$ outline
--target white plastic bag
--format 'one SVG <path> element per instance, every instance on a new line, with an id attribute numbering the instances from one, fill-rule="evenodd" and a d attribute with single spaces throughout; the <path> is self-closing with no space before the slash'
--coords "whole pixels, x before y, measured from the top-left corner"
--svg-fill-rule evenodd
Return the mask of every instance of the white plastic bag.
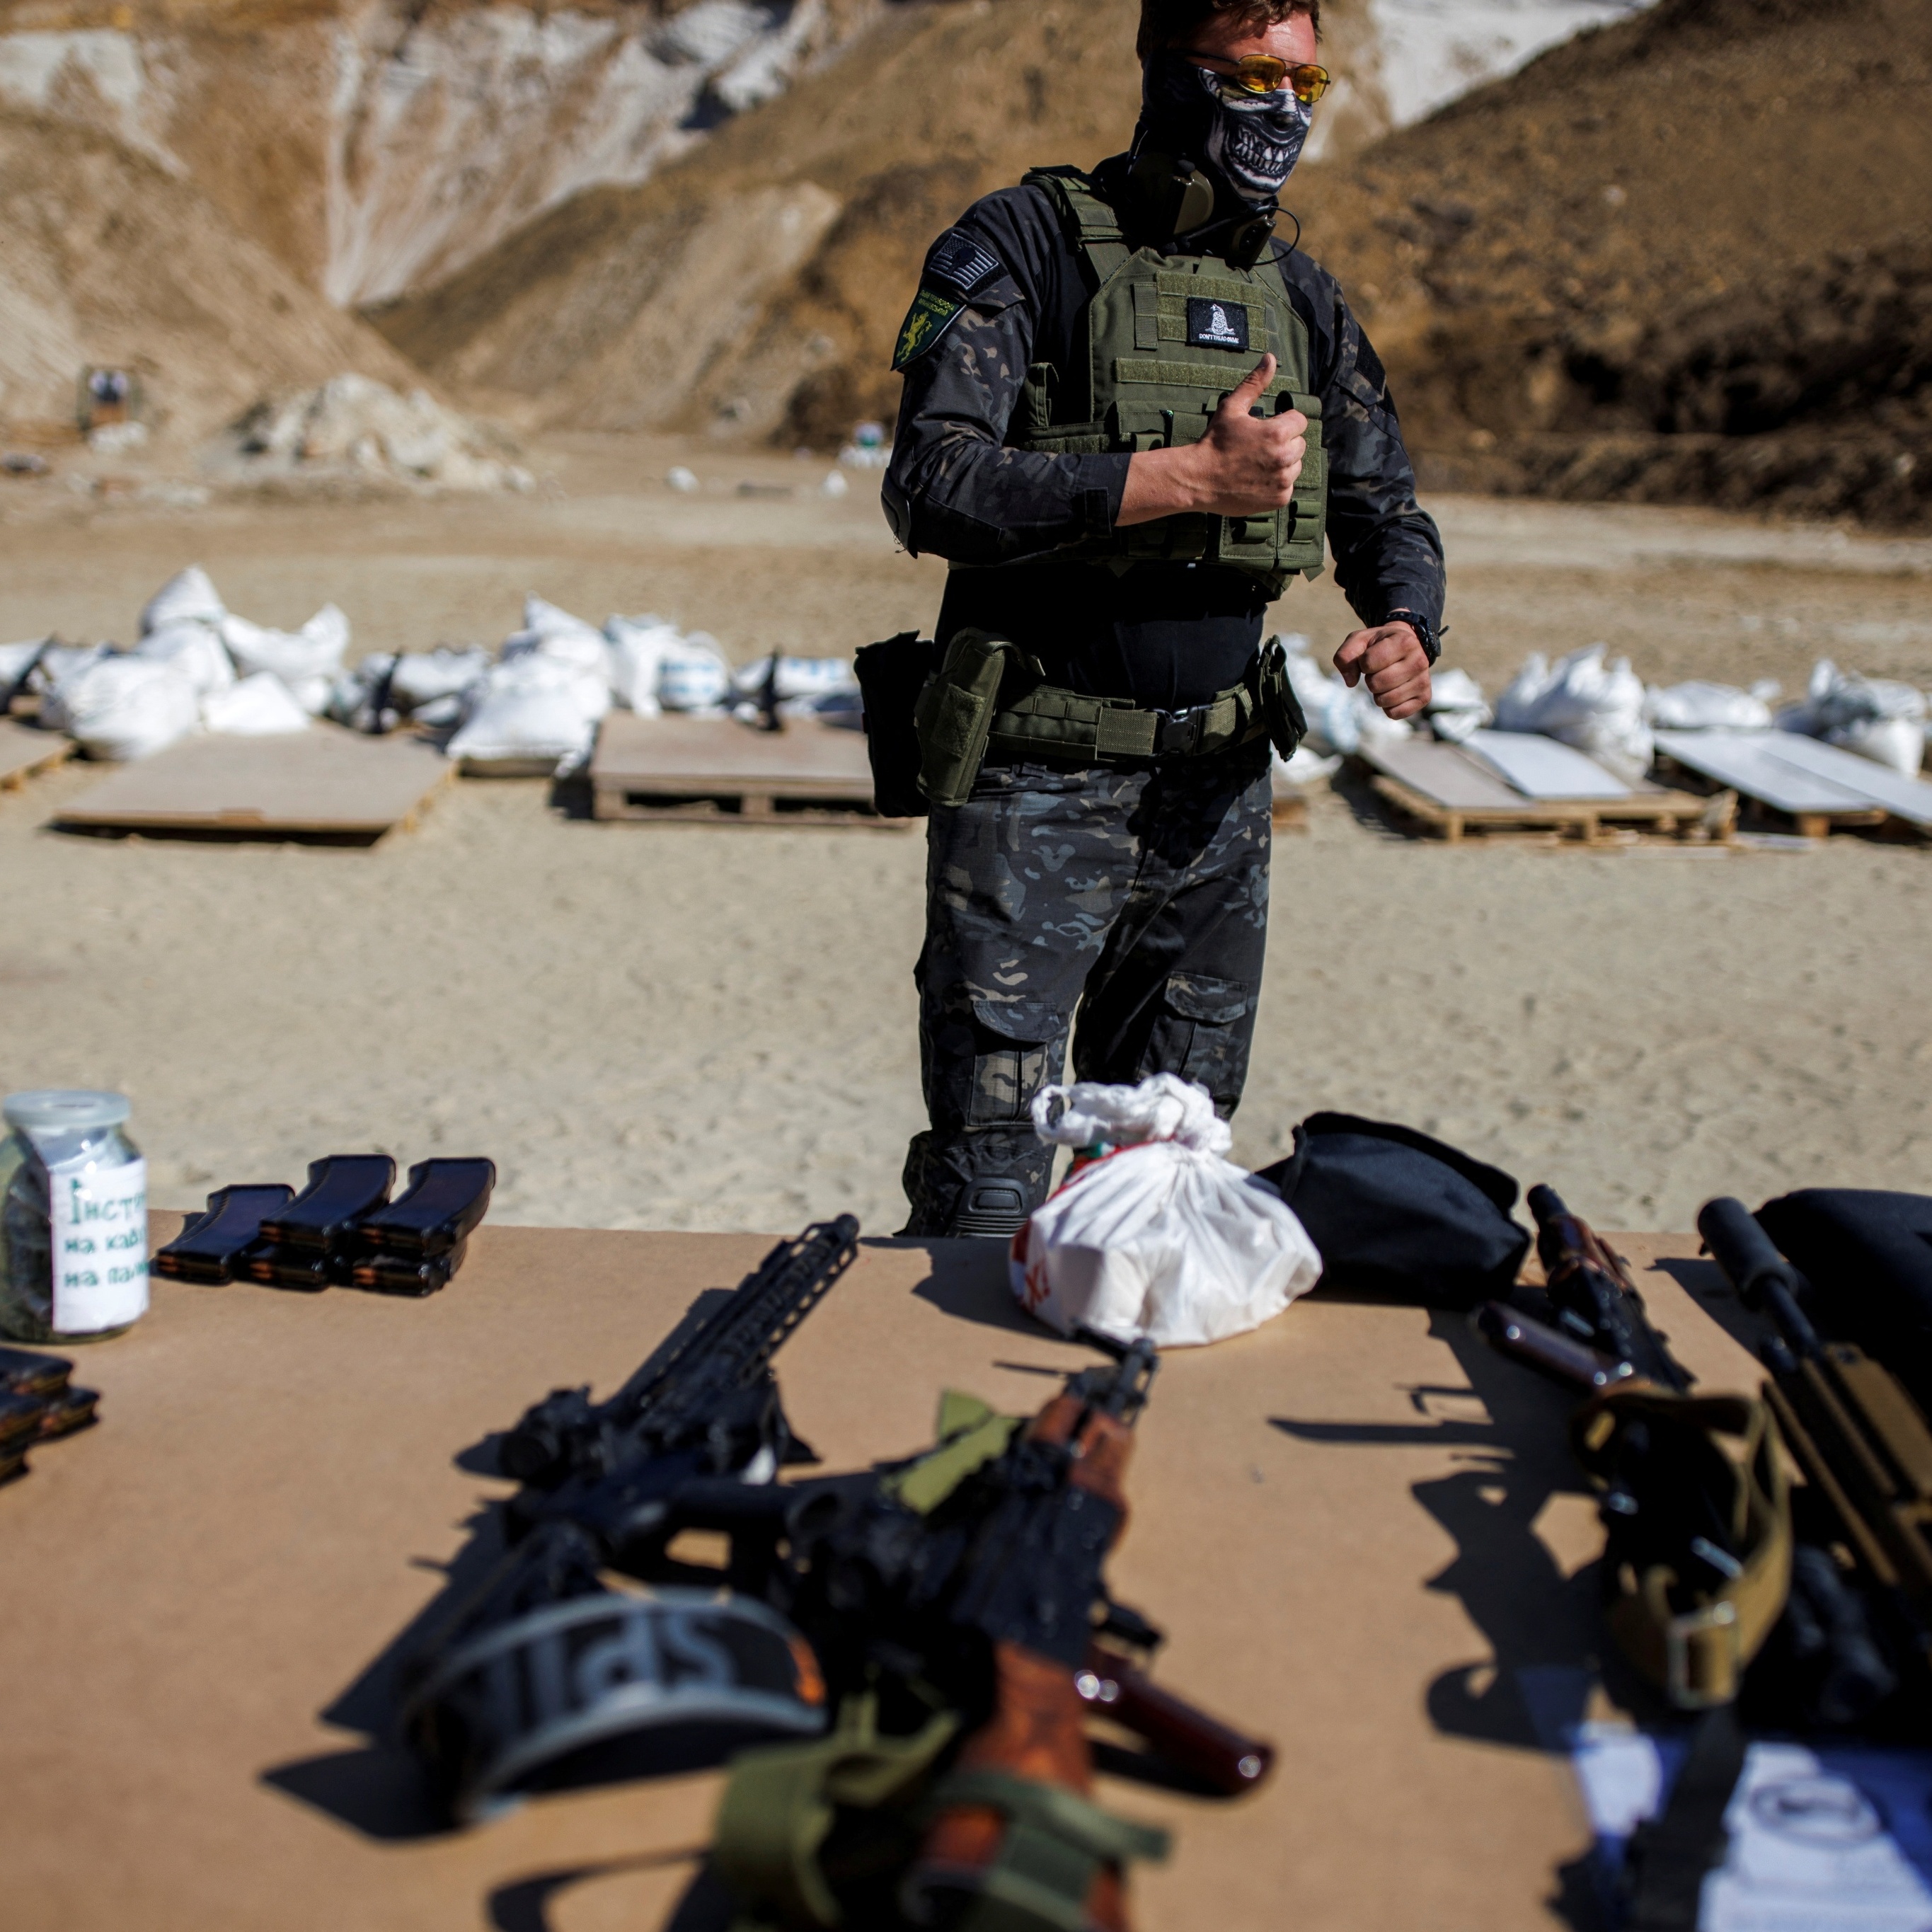
<path id="1" fill-rule="evenodd" d="M 233 664 L 216 627 L 201 620 L 172 620 L 146 633 L 131 654 L 150 662 L 171 664 L 190 681 L 203 700 L 230 688 L 236 681 Z"/>
<path id="2" fill-rule="evenodd" d="M 1654 758 L 1654 738 L 1644 717 L 1645 691 L 1625 658 L 1605 663 L 1606 645 L 1596 644 L 1568 655 L 1552 668 L 1541 653 L 1532 653 L 1496 705 L 1496 728 L 1504 731 L 1542 734 L 1580 750 L 1629 784 L 1644 778 Z"/>
<path id="3" fill-rule="evenodd" d="M 1750 691 L 1702 680 L 1692 680 L 1670 687 L 1649 686 L 1646 697 L 1645 718 L 1654 728 L 1676 730 L 1762 730 L 1770 728 L 1773 719 L 1768 699 L 1778 694 L 1775 683 L 1754 686 Z"/>
<path id="4" fill-rule="evenodd" d="M 1132 1087 L 1084 1083 L 1043 1090 L 1032 1105 L 1034 1124 L 1042 1140 L 1082 1148 L 1106 1142 L 1117 1150 L 1080 1168 L 1028 1221 L 1012 1243 L 1010 1273 L 1015 1295 L 1030 1312 L 1065 1334 L 1084 1325 L 1124 1342 L 1147 1336 L 1161 1346 L 1203 1345 L 1259 1327 L 1317 1282 L 1322 1260 L 1300 1221 L 1278 1197 L 1222 1157 L 1232 1138 L 1204 1089 L 1164 1072 Z"/>
<path id="5" fill-rule="evenodd" d="M 118 761 L 140 759 L 160 751 L 195 729 L 200 721 L 200 700 L 194 683 L 173 665 L 128 655 L 100 656 L 58 683 L 43 703 L 42 723 L 71 734 L 91 757 Z"/>
<path id="6" fill-rule="evenodd" d="M 308 730 L 310 716 L 285 684 L 272 672 L 255 673 L 224 689 L 202 698 L 200 721 L 208 732 L 229 735 L 260 736 L 289 734 Z"/>
<path id="7" fill-rule="evenodd" d="M 496 664 L 470 691 L 464 722 L 446 748 L 448 757 L 487 762 L 514 759 L 554 759 L 560 773 L 588 757 L 598 722 L 610 707 L 609 687 L 601 676 L 533 652 Z"/>
<path id="8" fill-rule="evenodd" d="M 1778 714 L 1778 728 L 1797 734 L 1810 735 L 1888 766 L 1908 777 L 1917 776 L 1925 754 L 1928 701 L 1924 694 L 1906 684 L 1840 672 L 1828 658 L 1815 665 L 1804 702 Z"/>
<path id="9" fill-rule="evenodd" d="M 218 626 L 227 614 L 219 596 L 204 569 L 196 565 L 178 574 L 158 591 L 142 613 L 140 627 L 144 637 L 170 624 L 182 621 L 195 621 Z"/>

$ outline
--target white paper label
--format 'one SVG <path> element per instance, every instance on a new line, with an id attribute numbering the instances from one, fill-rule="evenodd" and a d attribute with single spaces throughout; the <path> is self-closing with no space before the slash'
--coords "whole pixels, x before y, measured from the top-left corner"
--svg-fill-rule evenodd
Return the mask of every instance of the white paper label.
<path id="1" fill-rule="evenodd" d="M 149 1304 L 145 1160 L 137 1160 L 113 1168 L 54 1169 L 50 1172 L 52 1275 L 52 1326 L 58 1334 L 83 1334 L 122 1326 L 140 1317 Z"/>

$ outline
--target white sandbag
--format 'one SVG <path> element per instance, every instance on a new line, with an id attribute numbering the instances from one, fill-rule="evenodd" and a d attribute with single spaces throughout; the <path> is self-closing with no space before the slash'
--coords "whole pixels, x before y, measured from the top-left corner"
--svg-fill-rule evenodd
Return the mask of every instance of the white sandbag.
<path id="1" fill-rule="evenodd" d="M 89 645 L 63 645 L 50 642 L 32 664 L 27 676 L 27 691 L 45 700 L 59 685 L 74 677 L 82 670 L 117 655 L 112 646 L 104 642 Z"/>
<path id="2" fill-rule="evenodd" d="M 1804 702 L 1779 713 L 1775 722 L 1784 730 L 1812 736 L 1872 760 L 1910 777 L 1916 777 L 1924 758 L 1928 702 L 1925 694 L 1904 683 L 1843 673 L 1828 658 L 1814 666 Z"/>
<path id="3" fill-rule="evenodd" d="M 348 670 L 332 682 L 322 715 L 349 728 L 369 735 L 380 735 L 396 728 L 401 716 L 388 695 L 388 680 L 398 660 L 396 653 L 374 653 Z"/>
<path id="4" fill-rule="evenodd" d="M 616 701 L 643 717 L 657 716 L 662 712 L 657 694 L 659 673 L 665 652 L 682 640 L 677 626 L 651 613 L 628 618 L 614 614 L 607 619 L 603 632 L 610 649 L 611 688 Z"/>
<path id="5" fill-rule="evenodd" d="M 148 661 L 171 664 L 188 679 L 203 699 L 232 687 L 236 680 L 232 662 L 217 627 L 202 620 L 172 620 L 146 632 L 131 654 Z"/>
<path id="6" fill-rule="evenodd" d="M 310 715 L 287 686 L 272 672 L 254 672 L 226 688 L 202 698 L 200 721 L 207 731 L 227 735 L 262 736 L 299 733 L 309 728 Z"/>
<path id="7" fill-rule="evenodd" d="M 524 628 L 505 640 L 500 655 L 503 662 L 530 655 L 540 655 L 580 670 L 594 672 L 609 682 L 611 674 L 610 652 L 604 634 L 586 621 L 533 595 L 526 597 Z"/>
<path id="8" fill-rule="evenodd" d="M 681 634 L 675 643 L 665 647 L 660 660 L 656 695 L 659 704 L 667 711 L 690 712 L 715 710 L 731 694 L 730 667 L 716 640 L 705 632 Z"/>
<path id="9" fill-rule="evenodd" d="M 1492 722 L 1492 713 L 1479 683 L 1469 674 L 1459 668 L 1438 668 L 1432 674 L 1432 696 L 1424 714 L 1438 740 L 1461 744 Z"/>
<path id="10" fill-rule="evenodd" d="M 480 646 L 461 648 L 439 646 L 431 651 L 404 652 L 394 660 L 389 686 L 391 697 L 400 710 L 412 712 L 428 704 L 462 694 L 486 676 L 490 667 L 489 653 Z"/>
<path id="11" fill-rule="evenodd" d="M 42 724 L 72 734 L 90 757 L 118 761 L 143 758 L 160 751 L 196 728 L 200 721 L 200 700 L 194 683 L 172 664 L 124 654 L 102 656 L 56 685 L 43 704 Z"/>
<path id="12" fill-rule="evenodd" d="M 246 676 L 265 670 L 274 674 L 315 716 L 326 708 L 334 684 L 342 674 L 344 655 L 351 638 L 346 616 L 332 603 L 326 605 L 294 633 L 280 632 L 230 614 L 220 622 L 221 636 L 238 669 Z"/>
<path id="13" fill-rule="evenodd" d="M 0 646 L 0 695 L 11 691 L 29 671 L 41 654 L 50 646 L 50 640 L 44 638 Z"/>
<path id="14" fill-rule="evenodd" d="M 227 613 L 209 578 L 201 567 L 196 565 L 179 573 L 158 590 L 141 614 L 140 626 L 142 637 L 177 621 L 196 621 L 218 627 Z"/>
<path id="15" fill-rule="evenodd" d="M 856 676 L 850 661 L 840 658 L 788 656 L 780 654 L 776 659 L 776 698 L 780 700 L 812 699 L 858 690 Z M 741 697 L 761 695 L 772 669 L 772 658 L 770 655 L 739 666 L 732 674 L 732 687 Z"/>
<path id="16" fill-rule="evenodd" d="M 533 652 L 494 665 L 469 694 L 464 722 L 446 749 L 451 758 L 488 762 L 512 759 L 555 758 L 560 771 L 588 757 L 598 722 L 608 710 L 611 702 L 608 685 L 602 676 Z"/>
<path id="17" fill-rule="evenodd" d="M 1540 653 L 1532 653 L 1496 704 L 1496 728 L 1505 731 L 1540 733 L 1580 750 L 1629 784 L 1645 777 L 1654 758 L 1654 736 L 1644 718 L 1645 692 L 1626 658 L 1605 663 L 1606 646 L 1598 643 L 1568 655 L 1552 668 Z"/>
<path id="18" fill-rule="evenodd" d="M 1650 686 L 1646 692 L 1645 721 L 1658 730 L 1759 730 L 1771 728 L 1773 720 L 1767 697 L 1776 695 L 1776 686 L 1748 690 L 1702 680 L 1691 680 L 1670 687 Z"/>
<path id="19" fill-rule="evenodd" d="M 1198 1346 L 1246 1331 L 1271 1318 L 1318 1280 L 1322 1261 L 1300 1222 L 1275 1194 L 1222 1157 L 1232 1138 L 1204 1088 L 1164 1072 L 1132 1087 L 1084 1083 L 1043 1090 L 1032 1106 L 1036 1130 L 1045 1141 L 1078 1147 L 1110 1144 L 1115 1150 L 1078 1168 L 1015 1237 L 1010 1263 L 1011 1286 L 1024 1307 L 1062 1334 L 1087 1326 L 1124 1342 L 1148 1336 L 1160 1346 Z"/>

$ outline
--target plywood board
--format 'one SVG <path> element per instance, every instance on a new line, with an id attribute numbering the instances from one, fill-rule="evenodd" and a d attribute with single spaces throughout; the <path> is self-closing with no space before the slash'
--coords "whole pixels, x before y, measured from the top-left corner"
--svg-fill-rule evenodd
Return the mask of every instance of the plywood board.
<path id="1" fill-rule="evenodd" d="M 1688 769 L 1793 817 L 1856 814 L 1872 810 L 1873 801 L 1865 792 L 1854 789 L 1835 773 L 1819 773 L 1783 754 L 1776 741 L 1785 734 L 1716 731 L 1660 731 L 1656 734 L 1658 749 Z"/>
<path id="2" fill-rule="evenodd" d="M 484 1508 L 507 1493 L 476 1449 L 552 1387 L 616 1385 L 704 1290 L 733 1286 L 764 1254 L 764 1238 L 484 1228 L 451 1288 L 427 1301 L 156 1282 L 154 1310 L 128 1336 L 83 1351 L 80 1377 L 103 1393 L 98 1429 L 34 1452 L 32 1474 L 0 1493 L 0 1626 L 7 1630 L 8 1796 L 0 1819 L 8 1923 L 78 1932 L 422 1932 L 424 1928 L 667 1928 L 693 1887 L 721 1782 L 713 1773 L 548 1797 L 490 1826 L 439 1833 L 410 1761 L 386 1741 L 399 1636 L 434 1601 Z M 1314 1297 L 1255 1335 L 1165 1358 L 1127 1475 L 1132 1516 L 1109 1572 L 1118 1592 L 1171 1633 L 1155 1673 L 1279 1745 L 1272 1781 L 1238 1804 L 1195 1800 L 1106 1779 L 1104 1802 L 1175 1832 L 1172 1860 L 1135 1876 L 1138 1932 L 1337 1932 L 1427 1926 L 1549 1932 L 1549 1901 L 1590 1838 L 1566 1761 L 1544 1748 L 1537 1714 L 1582 1697 L 1600 1632 L 1588 1563 L 1601 1538 L 1566 1444 L 1567 1396 L 1480 1345 L 1462 1317 Z M 875 1241 L 782 1352 L 778 1372 L 796 1427 L 837 1469 L 918 1448 L 946 1386 L 1030 1412 L 1090 1354 L 1030 1324 L 1012 1305 L 998 1243 Z M 1656 1322 L 1712 1387 L 1755 1386 L 1756 1363 L 1706 1311 L 1744 1321 L 1689 1236 L 1623 1240 Z M 687 1906 L 680 1932 L 713 1924 Z"/>
<path id="3" fill-rule="evenodd" d="M 1465 741 L 1469 753 L 1498 773 L 1514 790 L 1532 799 L 1610 800 L 1628 798 L 1632 788 L 1580 751 L 1539 734 L 1481 730 Z"/>
<path id="4" fill-rule="evenodd" d="M 604 719 L 590 770 L 596 815 L 601 818 L 646 818 L 697 814 L 760 822 L 826 822 L 828 814 L 808 808 L 843 807 L 838 823 L 871 813 L 873 788 L 866 740 L 859 732 L 796 720 L 778 732 L 763 732 L 730 718 L 646 718 L 614 711 Z"/>
<path id="5" fill-rule="evenodd" d="M 65 761 L 75 751 L 73 741 L 62 735 L 32 728 L 0 718 L 0 790 L 18 789 L 28 778 Z"/>
<path id="6" fill-rule="evenodd" d="M 1522 807 L 1523 797 L 1493 772 L 1469 758 L 1456 746 L 1418 737 L 1378 744 L 1364 749 L 1363 756 L 1375 770 L 1439 806 L 1457 811 L 1515 810 Z"/>
<path id="7" fill-rule="evenodd" d="M 410 740 L 367 736 L 320 724 L 303 733 L 258 738 L 213 735 L 187 740 L 146 760 L 125 766 L 61 810 L 59 823 L 85 827 L 375 837 L 412 820 L 430 796 L 454 776 L 454 768 L 440 753 Z"/>
<path id="8" fill-rule="evenodd" d="M 1932 830 L 1932 782 L 1905 776 L 1874 761 L 1819 740 L 1795 734 L 1780 733 L 1763 748 L 1768 756 L 1784 764 L 1858 794 L 1869 802 L 1924 830 Z"/>

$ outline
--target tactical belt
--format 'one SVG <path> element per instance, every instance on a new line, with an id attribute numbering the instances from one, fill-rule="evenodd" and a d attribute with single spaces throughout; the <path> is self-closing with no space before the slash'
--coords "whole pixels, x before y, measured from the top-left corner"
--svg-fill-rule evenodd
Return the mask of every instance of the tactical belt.
<path id="1" fill-rule="evenodd" d="M 983 763 L 1049 760 L 1080 766 L 1213 755 L 1267 736 L 1284 758 L 1292 755 L 1307 727 L 1286 674 L 1285 656 L 1278 639 L 1264 646 L 1248 682 L 1222 692 L 1202 705 L 1177 712 L 1140 706 L 1126 700 L 1090 696 L 1038 682 L 1041 667 L 1006 638 L 969 626 L 953 634 L 939 668 L 922 689 L 913 716 L 921 755 L 917 788 L 932 804 L 953 808 L 966 803 Z"/>
<path id="2" fill-rule="evenodd" d="M 1126 700 L 1095 698 L 1052 686 L 1040 686 L 995 714 L 990 724 L 986 756 L 994 763 L 1023 762 L 1049 758 L 1087 764 L 1216 754 L 1264 736 L 1267 731 L 1252 695 L 1245 686 L 1224 691 L 1205 704 L 1178 712 L 1136 706 Z"/>

